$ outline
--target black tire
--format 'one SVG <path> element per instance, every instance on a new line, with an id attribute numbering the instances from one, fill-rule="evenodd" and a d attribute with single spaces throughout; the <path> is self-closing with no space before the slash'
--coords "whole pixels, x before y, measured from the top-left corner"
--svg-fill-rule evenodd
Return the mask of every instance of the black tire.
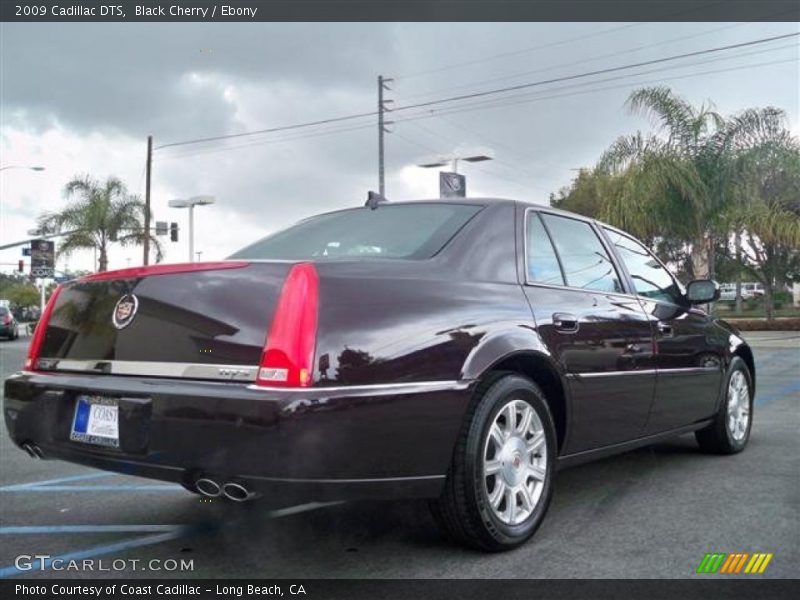
<path id="1" fill-rule="evenodd" d="M 742 451 L 748 443 L 752 427 L 753 417 L 753 404 L 754 390 L 751 373 L 745 362 L 738 356 L 733 358 L 727 373 L 721 393 L 720 405 L 713 424 L 694 433 L 701 449 L 706 452 L 718 454 L 734 454 Z M 747 384 L 749 418 L 744 436 L 738 439 L 732 433 L 728 423 L 729 411 L 729 386 L 736 373 L 742 373 Z"/>
<path id="2" fill-rule="evenodd" d="M 451 465 L 442 495 L 430 503 L 436 521 L 452 539 L 462 544 L 485 551 L 495 552 L 513 549 L 527 541 L 541 524 L 552 496 L 552 482 L 557 445 L 553 420 L 544 395 L 539 387 L 529 379 L 518 374 L 500 373 L 480 385 L 466 416 L 464 425 L 457 441 Z M 511 526 L 499 519 L 489 504 L 483 476 L 483 454 L 489 430 L 500 411 L 510 400 L 523 400 L 533 409 L 541 422 L 544 431 L 545 471 L 541 493 L 530 515 L 520 523 Z"/>

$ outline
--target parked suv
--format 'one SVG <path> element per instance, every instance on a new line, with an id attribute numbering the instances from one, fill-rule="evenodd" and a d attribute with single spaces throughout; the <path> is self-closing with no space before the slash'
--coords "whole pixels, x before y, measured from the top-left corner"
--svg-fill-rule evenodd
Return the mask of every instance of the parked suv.
<path id="1" fill-rule="evenodd" d="M 429 498 L 437 520 L 454 539 L 488 551 L 504 550 L 525 542 L 541 523 L 552 495 L 556 469 L 693 431 L 702 450 L 727 454 L 742 451 L 750 436 L 756 375 L 751 350 L 734 328 L 699 308 L 719 295 L 714 281 L 692 281 L 685 289 L 644 245 L 622 231 L 581 216 L 510 200 L 477 199 L 377 204 L 319 215 L 251 244 L 224 261 L 133 268 L 87 276 L 60 286 L 53 294 L 35 332 L 24 369 L 6 381 L 4 411 L 11 438 L 33 456 L 61 459 L 118 472 L 178 482 L 193 493 L 243 502 L 262 495 L 283 503 L 374 498 Z"/>

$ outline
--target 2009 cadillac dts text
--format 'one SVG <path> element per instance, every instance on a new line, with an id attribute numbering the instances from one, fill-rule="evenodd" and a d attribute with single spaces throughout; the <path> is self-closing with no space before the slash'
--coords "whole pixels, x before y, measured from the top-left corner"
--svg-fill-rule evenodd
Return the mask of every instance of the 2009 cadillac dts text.
<path id="1" fill-rule="evenodd" d="M 723 454 L 742 451 L 750 435 L 755 378 L 752 351 L 732 327 L 697 308 L 720 293 L 714 281 L 693 281 L 685 289 L 644 246 L 621 231 L 576 215 L 512 201 L 487 199 L 382 204 L 321 215 L 250 245 L 225 261 L 135 268 L 92 275 L 63 285 L 53 295 L 35 333 L 24 370 L 5 381 L 5 420 L 13 440 L 33 456 L 66 460 L 113 471 L 178 482 L 191 492 L 243 501 L 261 495 L 288 501 L 406 497 L 427 497 L 439 522 L 456 540 L 487 550 L 502 550 L 523 543 L 541 523 L 551 496 L 556 468 L 694 431 L 702 449 Z"/>

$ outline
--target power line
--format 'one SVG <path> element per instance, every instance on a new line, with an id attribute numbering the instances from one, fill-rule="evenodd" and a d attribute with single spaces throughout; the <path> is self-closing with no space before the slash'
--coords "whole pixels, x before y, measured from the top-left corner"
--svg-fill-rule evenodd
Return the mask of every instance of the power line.
<path id="1" fill-rule="evenodd" d="M 795 32 L 766 38 L 761 38 L 745 42 L 712 48 L 629 64 L 543 80 L 466 94 L 459 95 L 403 106 L 398 106 L 395 111 L 409 110 L 415 108 L 420 108 L 449 102 L 453 102 L 498 94 L 565 81 L 573 80 L 635 68 L 668 62 L 681 59 L 767 43 L 779 40 L 800 36 L 800 33 Z"/>
<path id="2" fill-rule="evenodd" d="M 352 131 L 361 130 L 374 127 L 373 123 L 362 125 L 336 128 L 320 131 L 310 132 L 277 139 L 255 140 L 249 142 L 219 147 L 211 147 L 195 149 L 190 149 L 181 153 L 176 153 L 162 156 L 157 160 L 167 160 L 177 158 L 185 158 L 208 154 L 258 146 L 275 144 L 310 138 L 319 137 L 327 135 Z"/>
<path id="3" fill-rule="evenodd" d="M 448 108 L 431 109 L 426 113 L 422 113 L 403 119 L 396 119 L 396 123 L 436 117 L 442 114 L 452 114 L 492 108 L 498 108 L 537 101 L 561 98 L 629 87 L 632 83 L 625 83 L 616 85 L 571 92 L 560 94 L 547 95 L 523 94 L 506 98 L 480 102 L 475 104 Z M 634 82 L 637 85 L 643 85 L 683 79 L 700 76 L 793 62 L 797 62 L 798 58 L 755 63 L 722 69 L 717 69 L 651 80 Z"/>
<path id="4" fill-rule="evenodd" d="M 446 88 L 451 91 L 472 88 L 478 85 L 510 80 L 539 73 L 551 71 L 560 68 L 595 62 L 603 59 L 635 52 L 647 49 L 705 36 L 710 34 L 753 24 L 748 22 L 734 24 L 702 31 L 697 33 L 664 40 L 650 44 L 643 45 L 592 57 L 592 58 L 577 60 L 523 72 L 471 82 L 472 83 Z M 429 96 L 434 96 L 446 91 L 443 87 L 403 97 L 411 99 Z"/>
<path id="5" fill-rule="evenodd" d="M 545 95 L 540 92 L 532 94 L 523 94 L 453 107 L 435 108 L 395 120 L 396 123 L 401 123 L 484 109 L 497 108 L 538 101 L 568 97 L 629 87 L 633 83 L 640 85 L 677 80 L 693 77 L 798 61 L 796 59 L 755 63 L 722 69 L 709 70 L 653 80 L 634 82 L 602 87 L 590 87 L 584 90 Z M 211 148 L 202 148 L 182 154 L 171 154 L 160 159 L 184 158 L 230 150 L 291 141 L 338 133 L 372 128 L 373 124 L 368 124 L 297 135 L 279 139 L 257 140 L 244 144 Z M 545 92 L 557 92 L 587 86 L 595 86 L 600 83 L 677 68 L 685 68 L 719 60 L 714 58 L 714 61 L 706 61 L 662 69 L 654 69 L 649 71 L 557 88 Z M 750 54 L 758 54 L 764 51 Z"/>
<path id="6" fill-rule="evenodd" d="M 544 85 L 590 77 L 602 74 L 615 72 L 692 57 L 761 44 L 788 38 L 797 37 L 800 33 L 791 33 L 782 35 L 765 38 L 665 57 L 576 74 L 466 94 L 459 95 L 403 106 L 396 107 L 396 112 L 500 94 Z M 378 111 L 371 111 L 284 126 L 280 126 L 247 132 L 186 140 L 161 145 L 155 148 L 156 150 L 173 147 L 232 139 L 306 128 L 375 116 Z"/>
<path id="7" fill-rule="evenodd" d="M 526 48 L 501 53 L 478 59 L 451 64 L 440 67 L 398 76 L 396 78 L 399 80 L 405 80 L 431 74 L 438 73 L 448 70 L 489 62 L 503 58 L 524 54 L 538 50 L 553 47 L 604 35 L 615 32 L 647 24 L 646 22 L 637 22 L 592 33 L 585 35 L 573 37 Z"/>
<path id="8" fill-rule="evenodd" d="M 246 132 L 194 139 L 163 144 L 154 148 L 156 150 L 172 147 L 231 139 L 285 131 L 339 122 L 377 115 L 377 111 L 354 114 L 308 122 L 270 128 Z"/>

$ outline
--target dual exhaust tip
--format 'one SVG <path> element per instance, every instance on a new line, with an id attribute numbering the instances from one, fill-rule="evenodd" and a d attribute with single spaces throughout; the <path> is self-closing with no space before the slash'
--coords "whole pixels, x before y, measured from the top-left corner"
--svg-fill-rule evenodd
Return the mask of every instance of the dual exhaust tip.
<path id="1" fill-rule="evenodd" d="M 37 460 L 41 460 L 44 456 L 43 452 L 39 446 L 29 442 L 25 442 L 27 443 L 22 444 L 22 449 L 32 458 Z"/>
<path id="2" fill-rule="evenodd" d="M 234 502 L 244 502 L 256 498 L 258 494 L 250 490 L 242 483 L 233 481 L 227 482 L 221 485 L 216 481 L 207 477 L 201 477 L 195 481 L 194 485 L 198 492 L 207 497 L 218 497 L 222 496 Z"/>
<path id="3" fill-rule="evenodd" d="M 194 485 L 198 492 L 207 497 L 218 497 L 223 496 L 228 499 L 235 502 L 244 502 L 257 498 L 258 494 L 248 489 L 244 484 L 234 481 L 230 481 L 221 485 L 216 481 L 208 477 L 201 477 L 195 481 Z M 22 449 L 33 459 L 40 460 L 44 458 L 44 454 L 41 448 L 37 445 L 30 442 L 22 443 Z"/>

